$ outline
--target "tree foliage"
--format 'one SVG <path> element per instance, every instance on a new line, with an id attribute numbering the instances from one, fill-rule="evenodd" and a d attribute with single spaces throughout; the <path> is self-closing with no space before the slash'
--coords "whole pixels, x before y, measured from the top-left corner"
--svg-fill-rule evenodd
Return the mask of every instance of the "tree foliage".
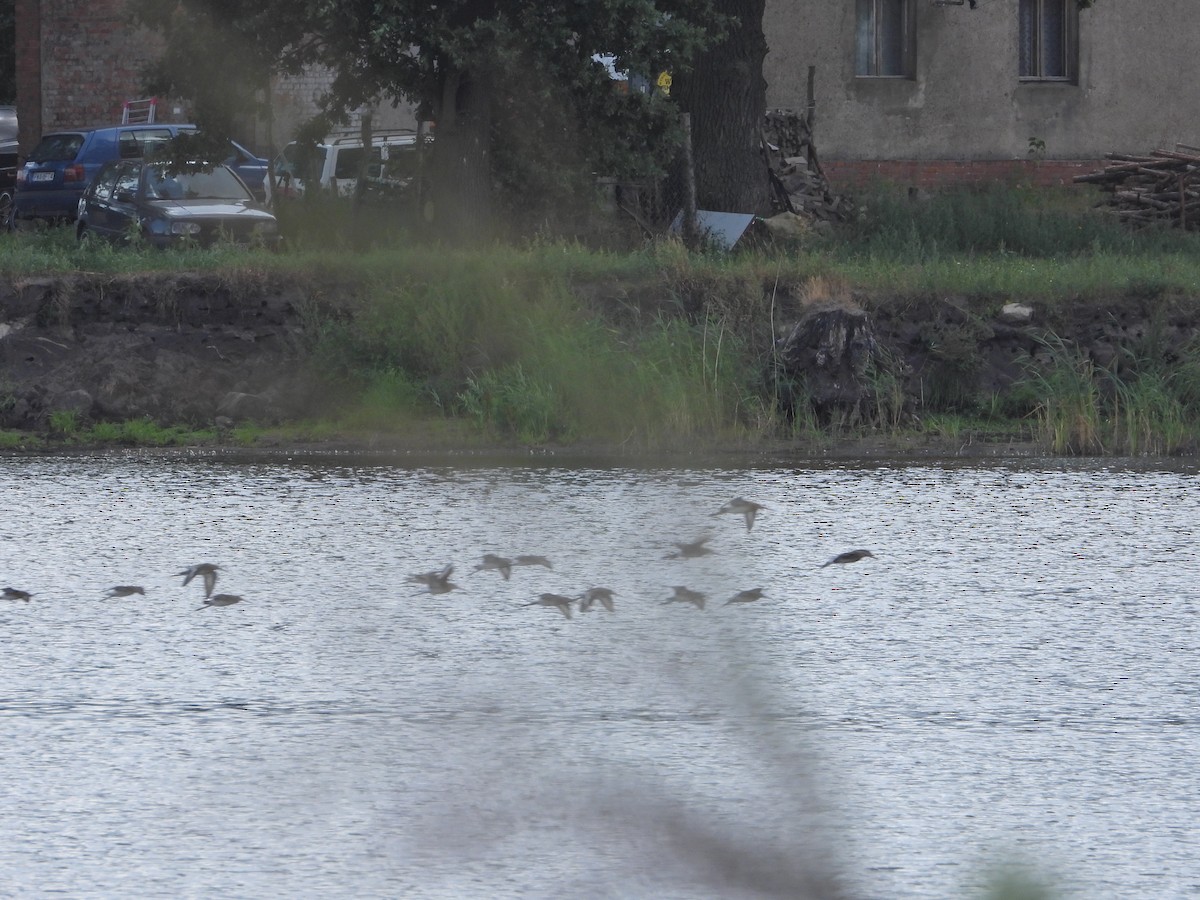
<path id="1" fill-rule="evenodd" d="M 314 66 L 327 68 L 332 77 L 319 126 L 345 121 L 355 109 L 383 101 L 410 102 L 436 122 L 432 170 L 435 211 L 448 236 L 488 236 L 497 198 L 510 214 L 519 210 L 551 216 L 583 172 L 633 176 L 661 171 L 671 153 L 671 107 L 657 95 L 618 94 L 595 54 L 611 54 L 620 69 L 651 73 L 686 69 L 695 51 L 709 41 L 721 22 L 710 0 L 308 0 L 260 0 L 252 5 L 234 0 L 132 0 L 137 20 L 163 34 L 166 52 L 147 74 L 150 91 L 189 98 L 199 126 L 214 133 L 229 133 L 239 114 L 262 114 L 268 79 Z"/>

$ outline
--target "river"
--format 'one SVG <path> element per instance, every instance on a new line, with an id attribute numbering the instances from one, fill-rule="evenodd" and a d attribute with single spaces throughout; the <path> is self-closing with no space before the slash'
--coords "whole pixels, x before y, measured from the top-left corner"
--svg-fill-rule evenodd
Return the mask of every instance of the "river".
<path id="1" fill-rule="evenodd" d="M 179 453 L 0 457 L 0 584 L 33 593 L 31 601 L 0 600 L 0 895 L 18 897 L 790 897 L 979 898 L 1014 873 L 1069 898 L 1186 897 L 1200 895 L 1200 661 L 1197 467 L 1168 461 L 761 461 L 743 466 L 337 455 L 234 456 Z M 547 592 L 573 596 L 595 585 L 615 591 L 615 611 L 525 605 Z M 203 583 L 175 574 L 200 561 L 220 565 L 215 591 L 243 597 L 235 606 L 205 607 Z M 475 571 L 484 554 L 545 556 L 551 565 Z M 435 594 L 408 577 L 450 566 L 454 590 Z M 719 507 L 738 495 L 763 504 L 753 527 Z M 706 607 L 666 602 L 678 585 L 706 594 Z M 862 547 L 875 557 L 822 567 L 833 555 Z M 677 546 L 707 535 L 706 555 L 679 558 Z M 740 590 L 762 588 L 762 600 L 725 605 Z M 117 584 L 141 585 L 145 595 L 106 597 Z"/>

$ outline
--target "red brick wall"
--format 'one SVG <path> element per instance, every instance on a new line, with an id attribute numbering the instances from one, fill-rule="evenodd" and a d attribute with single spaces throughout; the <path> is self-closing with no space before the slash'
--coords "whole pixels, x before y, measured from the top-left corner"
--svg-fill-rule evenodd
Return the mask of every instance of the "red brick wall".
<path id="1" fill-rule="evenodd" d="M 120 122 L 124 101 L 143 97 L 141 69 L 158 51 L 159 44 L 146 31 L 132 29 L 125 10 L 125 0 L 16 0 L 18 113 L 20 118 L 22 150 L 29 150 L 43 131 Z M 159 105 L 158 120 L 172 121 L 170 105 Z"/>
<path id="2" fill-rule="evenodd" d="M 823 161 L 822 166 L 827 177 L 835 188 L 858 188 L 878 179 L 925 189 L 930 189 L 957 184 L 993 181 L 1021 181 L 1043 186 L 1071 185 L 1075 176 L 1104 168 L 1104 160 L 849 160 Z"/>
<path id="3" fill-rule="evenodd" d="M 144 32 L 132 29 L 127 17 L 124 0 L 41 0 L 42 62 L 42 113 L 44 130 L 119 122 L 124 101 L 143 97 L 141 69 L 158 51 L 159 45 Z"/>
<path id="4" fill-rule="evenodd" d="M 33 148 L 41 133 L 41 105 L 40 0 L 15 0 L 15 32 L 16 80 L 18 119 L 20 132 L 19 141 L 22 154 Z"/>

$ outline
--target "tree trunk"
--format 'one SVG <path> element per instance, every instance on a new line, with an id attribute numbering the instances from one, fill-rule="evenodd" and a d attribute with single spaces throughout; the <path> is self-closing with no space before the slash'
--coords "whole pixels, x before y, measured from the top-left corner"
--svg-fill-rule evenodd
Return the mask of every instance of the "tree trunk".
<path id="1" fill-rule="evenodd" d="M 441 96 L 435 107 L 436 128 L 432 144 L 431 173 L 432 222 L 436 235 L 452 243 L 461 244 L 485 240 L 493 235 L 490 157 L 491 106 L 489 80 L 483 72 L 451 71 L 443 75 Z"/>
<path id="2" fill-rule="evenodd" d="M 766 105 L 766 83 L 761 70 L 768 49 L 762 28 L 765 0 L 716 0 L 718 12 L 736 17 L 725 39 L 693 59 L 693 70 L 678 74 L 672 85 L 672 93 L 682 110 L 691 114 L 698 206 L 713 211 L 764 214 L 771 213 L 768 168 L 761 150 L 761 133 Z"/>

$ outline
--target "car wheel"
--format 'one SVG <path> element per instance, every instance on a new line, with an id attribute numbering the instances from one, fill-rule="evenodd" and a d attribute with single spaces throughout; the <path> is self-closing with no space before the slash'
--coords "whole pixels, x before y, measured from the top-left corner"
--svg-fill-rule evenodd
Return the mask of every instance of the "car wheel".
<path id="1" fill-rule="evenodd" d="M 0 192 L 0 227 L 9 232 L 14 229 L 13 217 L 13 200 L 12 195 L 9 191 Z"/>
<path id="2" fill-rule="evenodd" d="M 96 237 L 92 230 L 87 227 L 86 224 L 80 223 L 76 229 L 78 243 L 82 246 L 91 246 L 95 241 Z"/>

